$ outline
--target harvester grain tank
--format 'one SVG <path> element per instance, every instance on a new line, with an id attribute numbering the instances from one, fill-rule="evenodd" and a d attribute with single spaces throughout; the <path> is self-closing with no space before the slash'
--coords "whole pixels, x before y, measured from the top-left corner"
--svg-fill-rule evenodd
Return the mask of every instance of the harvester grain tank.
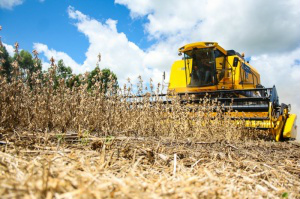
<path id="1" fill-rule="evenodd" d="M 182 46 L 179 50 L 179 56 L 183 55 L 181 60 L 175 61 L 171 68 L 168 92 L 173 92 L 181 96 L 194 95 L 199 101 L 207 95 L 212 99 L 217 100 L 225 109 L 230 109 L 232 119 L 241 118 L 245 121 L 245 127 L 254 128 L 268 130 L 273 134 L 276 141 L 293 138 L 297 137 L 296 114 L 290 113 L 291 106 L 283 103 L 279 103 L 279 99 L 275 85 L 271 88 L 266 88 L 261 85 L 259 72 L 247 62 L 242 55 L 233 50 L 225 50 L 215 42 L 197 42 Z"/>

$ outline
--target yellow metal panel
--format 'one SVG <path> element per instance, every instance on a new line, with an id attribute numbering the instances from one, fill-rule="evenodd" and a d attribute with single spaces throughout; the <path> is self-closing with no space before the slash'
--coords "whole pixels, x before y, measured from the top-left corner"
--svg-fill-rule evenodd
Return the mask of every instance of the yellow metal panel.
<path id="1" fill-rule="evenodd" d="M 227 51 L 220 46 L 219 46 L 217 42 L 194 42 L 196 43 L 191 43 L 181 47 L 180 49 L 179 47 L 179 52 L 184 52 L 190 50 L 192 50 L 194 48 L 207 48 L 214 47 L 216 48 L 226 55 L 227 55 Z"/>
<path id="2" fill-rule="evenodd" d="M 269 129 L 273 128 L 273 123 L 269 120 L 246 120 L 245 123 L 245 127 L 254 128 L 260 128 Z"/>
<path id="3" fill-rule="evenodd" d="M 239 119 L 246 118 L 251 118 L 255 119 L 256 118 L 260 118 L 264 117 L 267 118 L 268 116 L 268 112 L 229 112 L 231 113 L 226 113 L 226 114 L 231 116 L 229 117 L 241 118 Z"/>
<path id="4" fill-rule="evenodd" d="M 296 114 L 289 114 L 289 116 L 286 121 L 284 128 L 283 135 L 284 138 L 296 138 L 297 132 L 296 120 L 297 118 Z"/>
<path id="5" fill-rule="evenodd" d="M 217 44 L 216 47 L 216 48 L 222 52 L 223 54 L 227 55 L 227 51 Z"/>
<path id="6" fill-rule="evenodd" d="M 217 42 L 196 42 L 188 44 L 187 44 L 184 46 L 183 46 L 180 48 L 179 49 L 180 52 L 184 52 L 190 50 L 192 50 L 194 48 L 201 48 L 214 47 L 219 44 L 215 43 Z"/>
<path id="7" fill-rule="evenodd" d="M 180 61 L 175 61 L 173 65 L 172 66 L 170 75 L 169 88 L 170 90 L 178 88 L 182 88 L 187 87 L 186 80 L 187 82 L 185 68 L 184 64 L 184 60 L 178 60 Z"/>

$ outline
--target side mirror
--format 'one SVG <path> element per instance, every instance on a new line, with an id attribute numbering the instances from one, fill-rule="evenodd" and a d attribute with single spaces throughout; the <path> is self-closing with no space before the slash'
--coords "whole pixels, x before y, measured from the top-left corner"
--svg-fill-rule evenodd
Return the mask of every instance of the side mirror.
<path id="1" fill-rule="evenodd" d="M 234 57 L 233 63 L 233 67 L 237 67 L 239 59 L 237 58 L 239 57 Z"/>
<path id="2" fill-rule="evenodd" d="M 179 51 L 178 56 L 181 56 L 182 54 L 182 52 L 180 52 Z"/>
<path id="3" fill-rule="evenodd" d="M 165 70 L 163 73 L 163 80 L 165 80 Z"/>

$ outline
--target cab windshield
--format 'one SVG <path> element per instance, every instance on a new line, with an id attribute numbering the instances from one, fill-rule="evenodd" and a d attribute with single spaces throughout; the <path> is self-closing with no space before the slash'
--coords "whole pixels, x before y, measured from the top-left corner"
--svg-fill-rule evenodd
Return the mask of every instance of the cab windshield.
<path id="1" fill-rule="evenodd" d="M 184 54 L 185 66 L 187 78 L 187 85 L 190 86 L 206 86 L 215 85 L 217 84 L 216 79 L 215 57 L 215 53 L 213 48 L 200 48 L 202 49 L 195 48 L 195 49 L 188 51 L 187 50 Z"/>

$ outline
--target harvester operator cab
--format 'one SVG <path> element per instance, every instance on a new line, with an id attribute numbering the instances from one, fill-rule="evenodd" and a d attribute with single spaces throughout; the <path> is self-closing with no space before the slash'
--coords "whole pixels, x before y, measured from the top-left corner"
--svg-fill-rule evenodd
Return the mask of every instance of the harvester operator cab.
<path id="1" fill-rule="evenodd" d="M 227 51 L 220 46 L 215 42 L 198 42 L 194 43 L 188 44 L 179 48 L 180 56 L 183 54 L 182 60 L 175 61 L 171 68 L 170 81 L 168 89 L 179 93 L 190 92 L 223 90 L 238 89 L 255 89 L 260 83 L 260 78 L 259 74 L 250 64 L 245 62 L 244 58 L 238 53 L 232 50 Z"/>
<path id="2" fill-rule="evenodd" d="M 213 48 L 195 48 L 192 50 L 184 52 L 185 67 L 188 75 L 187 79 L 189 79 L 188 86 L 193 87 L 209 86 L 218 84 L 217 83 L 215 61 L 215 53 Z"/>

